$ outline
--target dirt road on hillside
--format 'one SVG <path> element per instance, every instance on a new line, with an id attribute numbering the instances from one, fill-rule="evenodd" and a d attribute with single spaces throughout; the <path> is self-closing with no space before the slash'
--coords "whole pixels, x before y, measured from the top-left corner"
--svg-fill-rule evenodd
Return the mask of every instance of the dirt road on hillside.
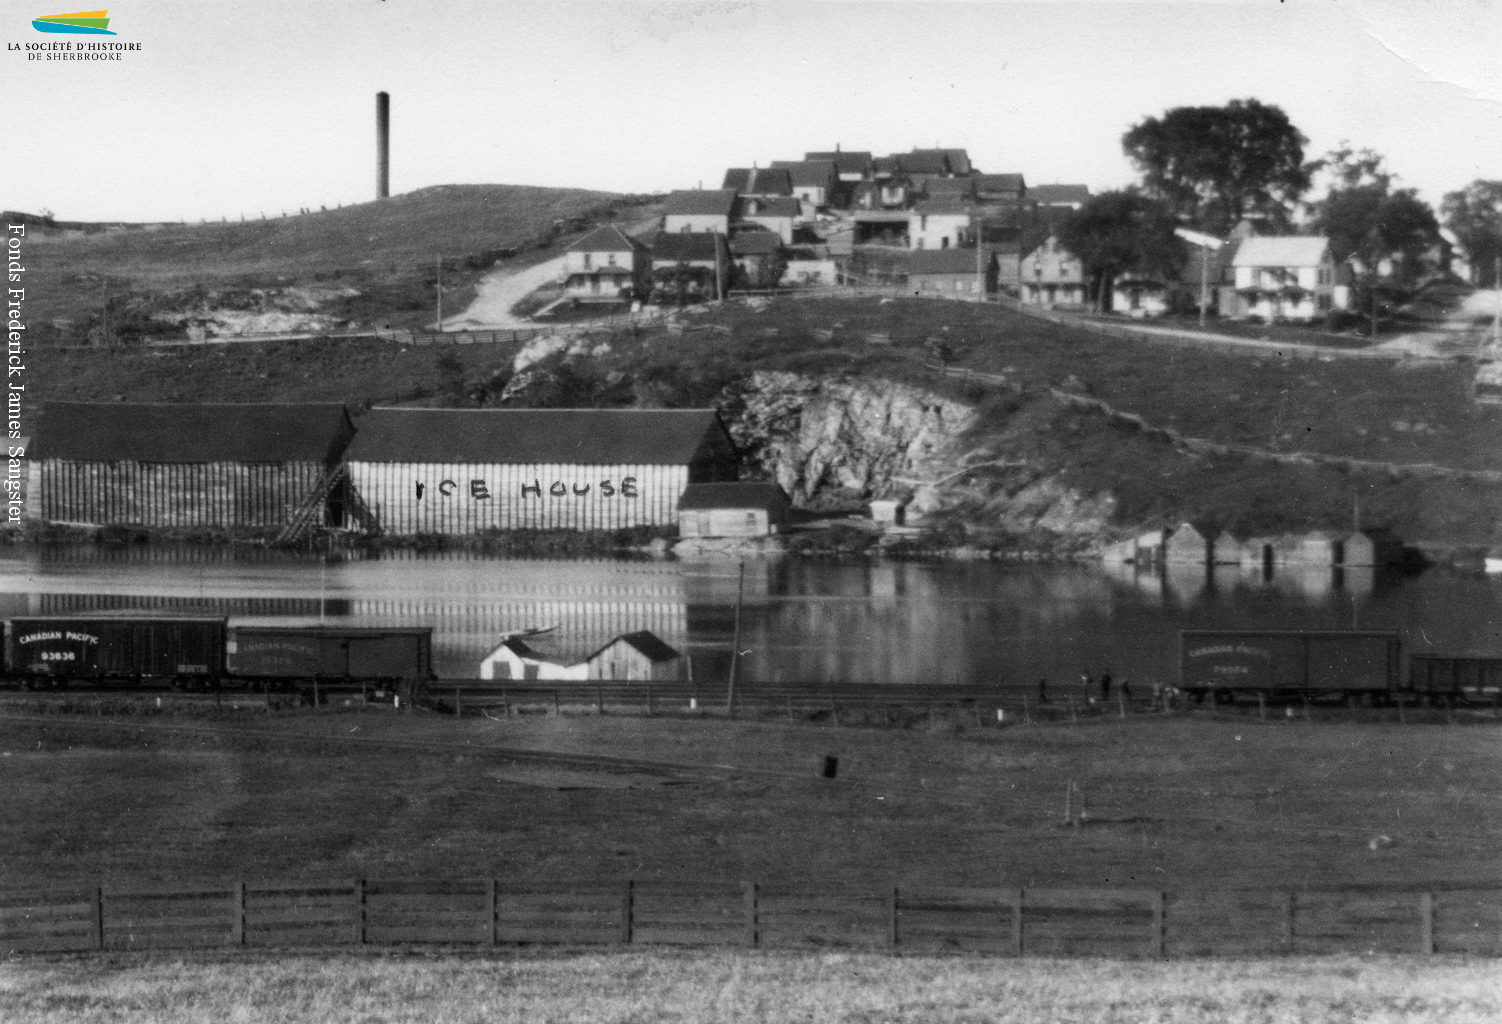
<path id="1" fill-rule="evenodd" d="M 557 279 L 563 267 L 564 259 L 560 256 L 539 264 L 519 270 L 508 268 L 491 272 L 478 283 L 476 299 L 465 311 L 453 317 L 444 318 L 443 328 L 449 330 L 517 329 L 538 326 L 527 318 L 514 316 L 511 312 L 511 308 L 538 288 Z"/>

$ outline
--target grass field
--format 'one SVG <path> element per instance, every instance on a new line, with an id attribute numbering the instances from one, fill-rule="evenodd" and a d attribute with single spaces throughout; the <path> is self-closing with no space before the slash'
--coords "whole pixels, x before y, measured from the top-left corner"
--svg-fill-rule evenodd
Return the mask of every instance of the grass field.
<path id="1" fill-rule="evenodd" d="M 695 879 L 866 890 L 889 884 L 1144 886 L 1171 890 L 1225 886 L 1275 890 L 1351 884 L 1408 890 L 1494 884 L 1501 829 L 1495 785 L 1502 763 L 1495 724 L 1406 726 L 1195 717 L 976 730 L 949 722 L 927 731 L 568 715 L 456 721 L 373 710 L 234 716 L 202 733 L 168 733 L 137 722 L 99 730 L 84 722 L 0 723 L 0 791 L 6 794 L 0 849 L 8 889 L 84 884 L 128 885 L 199 880 L 460 875 L 539 883 Z M 520 771 L 485 752 L 497 745 L 606 754 L 690 765 L 670 786 L 649 775 L 595 785 Z M 1089 817 L 1082 827 L 1061 824 L 1066 785 L 1074 781 Z M 819 777 L 826 754 L 839 757 L 838 779 Z M 382 745 L 381 739 L 421 740 L 434 746 Z"/>
<path id="2" fill-rule="evenodd" d="M 663 950 L 612 954 L 514 953 L 489 958 L 440 952 L 313 956 L 237 955 L 44 957 L 0 965 L 0 1000 L 6 1020 L 18 1024 L 99 1024 L 123 1020 L 170 1024 L 219 1020 L 248 1024 L 315 1020 L 323 1024 L 542 1022 L 553 1024 L 646 1024 L 650 1022 L 813 1022 L 817 1024 L 931 1024 L 980 1021 L 1004 1024 L 1287 1024 L 1323 1022 L 1480 1024 L 1502 1016 L 1502 985 L 1493 964 L 1453 958 L 1343 958 L 1155 963 L 902 957 L 856 954 L 785 954 Z"/>

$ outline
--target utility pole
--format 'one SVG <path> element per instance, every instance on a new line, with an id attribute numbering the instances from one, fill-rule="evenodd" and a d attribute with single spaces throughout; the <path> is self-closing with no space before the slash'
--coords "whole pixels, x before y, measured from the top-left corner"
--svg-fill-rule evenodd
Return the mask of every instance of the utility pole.
<path id="1" fill-rule="evenodd" d="M 744 593 L 745 561 L 740 561 L 738 591 L 734 614 L 733 647 L 728 681 L 727 702 L 727 716 L 733 718 L 735 713 L 735 686 L 738 663 L 741 632 L 741 616 Z"/>
<path id="2" fill-rule="evenodd" d="M 1494 314 L 1493 333 L 1493 346 L 1502 350 L 1502 256 L 1497 256 L 1494 262 L 1494 280 L 1493 287 L 1496 294 L 1496 305 Z"/>

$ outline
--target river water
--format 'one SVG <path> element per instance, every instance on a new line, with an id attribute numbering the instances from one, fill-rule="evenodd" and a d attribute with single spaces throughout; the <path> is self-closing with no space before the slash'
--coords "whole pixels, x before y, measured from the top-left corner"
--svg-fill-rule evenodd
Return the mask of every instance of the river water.
<path id="1" fill-rule="evenodd" d="M 1139 681 L 1176 679 L 1177 631 L 1187 628 L 1362 628 L 1400 631 L 1406 650 L 1502 652 L 1502 581 L 1435 567 L 1416 575 L 1359 569 L 1287 571 L 1271 578 L 1234 568 L 1172 567 L 1167 574 L 1137 574 L 1132 567 L 977 563 L 860 563 L 785 559 L 747 562 L 743 585 L 736 562 L 529 560 L 399 552 L 325 560 L 253 548 L 84 548 L 11 549 L 0 554 L 0 612 L 5 616 L 127 609 L 223 614 L 237 622 L 434 626 L 436 671 L 445 678 L 472 677 L 503 631 L 556 627 L 536 646 L 583 655 L 619 633 L 647 628 L 690 655 L 696 679 L 725 678 L 740 592 L 743 679 L 770 681 L 920 682 L 1031 685 L 1044 676 L 1059 685 L 1089 671 Z"/>

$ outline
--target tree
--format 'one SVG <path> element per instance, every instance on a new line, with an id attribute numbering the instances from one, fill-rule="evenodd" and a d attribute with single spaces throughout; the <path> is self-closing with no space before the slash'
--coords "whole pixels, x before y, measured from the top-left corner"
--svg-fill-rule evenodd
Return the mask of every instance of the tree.
<path id="1" fill-rule="evenodd" d="M 1502 180 L 1477 179 L 1462 190 L 1447 193 L 1443 198 L 1441 207 L 1445 225 L 1456 237 L 1472 267 L 1473 283 L 1484 286 L 1497 287 L 1496 262 L 1502 255 Z"/>
<path id="2" fill-rule="evenodd" d="M 1103 311 L 1110 309 L 1110 297 L 1115 279 L 1127 272 L 1156 276 L 1167 280 L 1176 277 L 1184 256 L 1182 244 L 1174 234 L 1175 218 L 1166 203 L 1132 190 L 1096 194 L 1078 211 L 1058 225 L 1058 235 L 1064 246 L 1084 263 L 1092 292 Z"/>
<path id="3" fill-rule="evenodd" d="M 1347 145 L 1330 153 L 1323 163 L 1332 180 L 1326 197 L 1315 205 L 1314 229 L 1328 237 L 1336 263 L 1353 260 L 1358 272 L 1356 309 L 1369 311 L 1374 334 L 1380 305 L 1399 302 L 1410 296 L 1413 283 L 1427 267 L 1427 254 L 1440 242 L 1439 225 L 1432 209 L 1418 197 L 1415 189 L 1393 189 L 1397 177 L 1385 168 L 1382 157 L 1367 148 L 1355 153 Z M 1392 264 L 1384 274 L 1383 263 Z"/>
<path id="4" fill-rule="evenodd" d="M 1280 108 L 1248 99 L 1234 100 L 1223 107 L 1180 107 L 1169 110 L 1160 118 L 1149 117 L 1126 132 L 1122 138 L 1123 150 L 1141 172 L 1146 193 L 1165 201 L 1178 217 L 1205 231 L 1224 234 L 1249 213 L 1267 217 L 1280 227 L 1287 224 L 1295 203 L 1309 187 L 1314 166 L 1304 164 L 1304 147 L 1308 141 Z"/>

